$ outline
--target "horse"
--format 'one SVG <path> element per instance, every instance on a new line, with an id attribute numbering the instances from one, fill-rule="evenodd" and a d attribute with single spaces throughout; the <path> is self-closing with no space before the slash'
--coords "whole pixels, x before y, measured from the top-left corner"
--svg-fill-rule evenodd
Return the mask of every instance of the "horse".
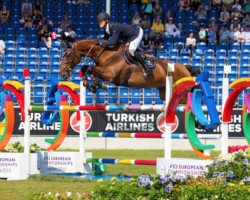
<path id="1" fill-rule="evenodd" d="M 89 67 L 83 66 L 82 70 L 83 80 L 84 80 L 83 85 L 89 89 L 93 92 L 95 92 L 92 86 L 89 85 L 87 78 L 86 72 L 88 72 L 93 81 L 93 84 L 102 88 L 105 88 L 105 85 L 100 83 L 96 78 L 112 83 L 118 86 L 125 86 L 133 88 L 158 88 L 159 92 L 160 99 L 165 100 L 165 94 L 166 76 L 172 74 L 174 82 L 184 77 L 189 77 L 198 75 L 200 73 L 195 69 L 190 66 L 186 66 L 179 63 L 175 63 L 175 68 L 174 72 L 168 73 L 168 64 L 173 62 L 157 59 L 155 67 L 152 72 L 152 75 L 147 78 L 143 77 L 143 68 L 135 64 L 128 64 L 124 58 L 124 54 L 125 44 L 121 44 L 113 47 L 109 47 L 104 49 L 98 44 L 96 39 L 83 39 L 74 43 L 72 49 L 67 49 L 61 59 L 60 68 L 60 74 L 64 79 L 68 79 L 71 75 L 74 67 L 79 63 L 82 57 L 86 58 L 86 56 L 94 60 L 96 65 L 97 66 Z"/>

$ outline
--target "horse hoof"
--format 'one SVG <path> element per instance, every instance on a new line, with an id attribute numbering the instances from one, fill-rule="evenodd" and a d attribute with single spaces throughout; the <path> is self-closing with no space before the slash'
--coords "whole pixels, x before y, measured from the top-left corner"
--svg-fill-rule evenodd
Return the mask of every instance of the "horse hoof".
<path id="1" fill-rule="evenodd" d="M 90 87 L 89 85 L 89 89 L 92 93 L 96 93 L 97 91 L 96 87 L 92 85 Z"/>

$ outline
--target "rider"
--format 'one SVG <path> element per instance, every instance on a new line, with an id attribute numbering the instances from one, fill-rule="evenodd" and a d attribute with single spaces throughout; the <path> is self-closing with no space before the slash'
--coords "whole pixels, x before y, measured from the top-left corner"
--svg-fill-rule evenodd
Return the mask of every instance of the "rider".
<path id="1" fill-rule="evenodd" d="M 110 46 L 114 46 L 118 43 L 119 39 L 124 40 L 128 43 L 125 45 L 129 45 L 129 53 L 146 69 L 145 76 L 148 77 L 152 72 L 151 68 L 150 68 L 141 56 L 137 50 L 137 48 L 139 45 L 143 37 L 143 29 L 138 26 L 132 25 L 126 25 L 118 23 L 110 22 L 110 15 L 104 12 L 102 12 L 97 16 L 97 20 L 99 24 L 100 28 L 104 29 L 105 31 L 104 39 L 109 39 L 109 36 L 113 38 L 109 41 L 104 43 L 100 43 L 103 48 Z"/>

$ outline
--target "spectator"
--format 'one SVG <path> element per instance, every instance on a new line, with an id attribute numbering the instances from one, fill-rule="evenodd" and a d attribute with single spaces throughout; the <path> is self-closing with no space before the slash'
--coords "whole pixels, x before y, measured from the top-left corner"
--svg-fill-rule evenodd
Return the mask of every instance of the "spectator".
<path id="1" fill-rule="evenodd" d="M 227 10 L 225 6 L 223 6 L 223 10 L 220 14 L 220 16 L 219 21 L 224 23 L 228 23 L 230 18 L 229 12 Z"/>
<path id="2" fill-rule="evenodd" d="M 241 42 L 244 43 L 250 43 L 250 24 L 248 24 L 247 26 L 246 24 L 246 28 L 241 34 Z"/>
<path id="3" fill-rule="evenodd" d="M 140 14 L 136 12 L 134 15 L 133 19 L 132 20 L 132 24 L 134 25 L 138 25 L 138 27 L 141 23 L 141 19 L 139 15 Z"/>
<path id="4" fill-rule="evenodd" d="M 33 16 L 33 23 L 34 27 L 37 27 L 42 18 L 42 15 L 37 12 L 35 12 Z"/>
<path id="5" fill-rule="evenodd" d="M 208 33 L 208 42 L 211 43 L 217 43 L 217 34 L 213 27 L 211 26 L 209 26 Z"/>
<path id="6" fill-rule="evenodd" d="M 201 4 L 201 1 L 199 0 L 191 0 L 190 5 L 191 9 L 195 10 L 196 12 Z"/>
<path id="7" fill-rule="evenodd" d="M 235 16 L 231 22 L 230 29 L 232 32 L 233 28 L 238 28 L 240 30 L 241 29 L 241 25 L 238 18 L 236 17 Z"/>
<path id="8" fill-rule="evenodd" d="M 70 22 L 67 15 L 65 14 L 62 21 L 59 23 L 58 32 L 59 33 L 61 32 L 65 32 L 67 30 L 67 26 L 70 25 Z"/>
<path id="9" fill-rule="evenodd" d="M 31 28 L 33 24 L 33 21 L 31 17 L 30 18 L 30 14 L 29 16 L 27 12 L 20 21 L 21 25 L 25 28 Z"/>
<path id="10" fill-rule="evenodd" d="M 7 22 L 9 19 L 9 11 L 5 5 L 4 5 L 2 10 L 0 12 L 0 22 L 3 23 Z"/>
<path id="11" fill-rule="evenodd" d="M 204 26 L 205 25 L 201 25 L 200 30 L 198 34 L 198 40 L 199 42 L 203 42 L 207 43 L 207 38 L 208 36 L 207 31 Z"/>
<path id="12" fill-rule="evenodd" d="M 5 52 L 6 47 L 4 41 L 2 40 L 0 40 L 0 49 L 1 59 L 3 63 Z"/>
<path id="13" fill-rule="evenodd" d="M 163 11 L 163 10 L 160 5 L 159 2 L 156 2 L 154 8 L 153 7 L 153 12 L 155 16 L 158 15 L 162 15 Z"/>
<path id="14" fill-rule="evenodd" d="M 78 36 L 73 30 L 71 25 L 68 25 L 67 27 L 67 31 L 63 33 L 62 34 L 61 39 L 60 43 L 61 41 L 61 46 L 66 49 L 68 48 L 72 48 L 73 43 L 75 42 Z"/>
<path id="15" fill-rule="evenodd" d="M 219 41 L 220 43 L 229 42 L 230 38 L 230 32 L 227 28 L 227 25 L 225 24 L 223 24 L 221 30 L 219 32 Z"/>
<path id="16" fill-rule="evenodd" d="M 243 24 L 245 24 L 245 21 L 249 21 L 250 23 L 250 13 L 247 13 L 242 21 Z"/>
<path id="17" fill-rule="evenodd" d="M 35 4 L 33 6 L 33 12 L 34 16 L 37 12 L 37 14 L 42 16 L 43 14 L 43 6 L 40 1 L 41 0 L 36 0 Z"/>
<path id="18" fill-rule="evenodd" d="M 222 6 L 225 6 L 227 9 L 228 10 L 230 11 L 232 7 L 233 1 L 235 0 L 222 0 Z"/>
<path id="19" fill-rule="evenodd" d="M 153 41 L 153 47 L 156 53 L 157 53 L 158 50 L 160 50 L 164 48 L 163 44 L 163 40 L 161 35 L 159 32 L 155 34 L 155 39 Z"/>
<path id="20" fill-rule="evenodd" d="M 210 20 L 210 25 L 209 26 L 213 27 L 213 28 L 217 33 L 218 27 L 216 21 L 216 20 L 213 16 Z"/>
<path id="21" fill-rule="evenodd" d="M 243 6 L 243 13 L 245 14 L 249 13 L 247 14 L 250 14 L 250 0 L 245 0 Z"/>
<path id="22" fill-rule="evenodd" d="M 222 5 L 222 1 L 220 0 L 212 0 L 212 5 L 214 8 L 219 10 L 220 9 Z"/>
<path id="23" fill-rule="evenodd" d="M 234 9 L 236 7 L 241 14 L 242 10 L 242 6 L 239 4 L 239 0 L 235 0 L 235 4 L 232 5 L 232 9 Z"/>
<path id="24" fill-rule="evenodd" d="M 239 12 L 237 7 L 234 7 L 231 14 L 231 19 L 234 19 L 232 18 L 237 17 L 239 19 L 240 19 L 244 16 Z"/>
<path id="25" fill-rule="evenodd" d="M 241 38 L 240 39 L 241 35 L 241 34 L 238 28 L 236 26 L 235 28 L 234 26 L 233 31 L 230 32 L 230 41 L 233 42 L 240 42 Z"/>
<path id="26" fill-rule="evenodd" d="M 140 26 L 142 27 L 140 28 L 146 29 L 150 29 L 151 25 L 150 20 L 149 20 L 147 15 L 145 14 L 144 13 L 142 21 Z"/>
<path id="27" fill-rule="evenodd" d="M 242 30 L 245 31 L 247 26 L 250 24 L 249 21 L 250 20 L 245 19 L 243 25 L 242 26 Z"/>
<path id="28" fill-rule="evenodd" d="M 198 9 L 195 14 L 195 18 L 196 16 L 198 20 L 203 20 L 207 18 L 207 13 L 203 5 L 200 5 Z"/>
<path id="29" fill-rule="evenodd" d="M 171 14 L 171 12 L 167 12 L 166 17 L 166 21 L 170 20 L 169 19 L 169 18 L 173 18 Z"/>
<path id="30" fill-rule="evenodd" d="M 146 31 L 142 40 L 141 45 L 144 51 L 145 50 L 149 50 L 151 48 L 152 42 L 150 38 L 149 37 L 149 33 L 147 32 Z"/>
<path id="31" fill-rule="evenodd" d="M 186 45 L 186 51 L 190 50 L 191 51 L 191 55 L 195 53 L 196 44 L 196 40 L 193 36 L 193 32 L 192 31 L 189 35 L 189 36 L 186 40 L 185 47 Z"/>
<path id="32" fill-rule="evenodd" d="M 173 18 L 169 18 L 168 22 L 165 24 L 165 35 L 171 35 L 175 37 L 175 36 L 180 35 L 180 31 L 175 25 L 174 23 L 173 25 Z"/>
<path id="33" fill-rule="evenodd" d="M 45 24 L 46 26 L 46 19 L 47 18 L 43 17 L 42 18 L 39 22 L 37 26 L 37 30 L 38 32 L 42 29 Z"/>
<path id="34" fill-rule="evenodd" d="M 25 16 L 25 14 L 29 14 L 27 15 L 32 16 L 32 5 L 33 4 L 29 3 L 29 0 L 25 0 L 24 4 L 23 2 L 22 5 L 22 11 L 21 9 L 22 13 L 22 16 Z"/>
<path id="35" fill-rule="evenodd" d="M 164 31 L 164 27 L 161 21 L 162 20 L 157 19 L 153 24 L 151 28 L 151 36 L 154 36 L 158 33 L 162 35 L 163 35 Z"/>
<path id="36" fill-rule="evenodd" d="M 152 0 L 148 0 L 148 3 L 143 3 L 142 8 L 142 13 L 147 15 L 151 20 L 152 18 L 153 9 L 153 5 L 151 1 Z"/>
<path id="37" fill-rule="evenodd" d="M 157 21 L 158 20 L 160 20 L 162 22 L 161 16 L 160 15 L 156 15 L 153 21 L 153 23 Z"/>
<path id="38" fill-rule="evenodd" d="M 189 0 L 179 0 L 178 4 L 179 10 L 189 10 L 190 9 L 189 4 Z"/>
<path id="39" fill-rule="evenodd" d="M 42 41 L 46 44 L 47 48 L 51 48 L 52 43 L 51 32 L 49 30 L 48 25 L 44 25 L 40 31 L 39 30 L 38 35 L 41 41 Z"/>

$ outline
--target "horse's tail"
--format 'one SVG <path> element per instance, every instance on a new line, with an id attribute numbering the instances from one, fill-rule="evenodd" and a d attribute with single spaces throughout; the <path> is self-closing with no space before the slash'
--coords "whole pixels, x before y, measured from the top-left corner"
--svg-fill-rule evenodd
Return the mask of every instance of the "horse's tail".
<path id="1" fill-rule="evenodd" d="M 200 70 L 195 67 L 194 67 L 190 65 L 185 65 L 185 66 L 188 70 L 190 73 L 192 77 L 196 77 L 200 75 L 199 74 L 202 72 Z"/>

